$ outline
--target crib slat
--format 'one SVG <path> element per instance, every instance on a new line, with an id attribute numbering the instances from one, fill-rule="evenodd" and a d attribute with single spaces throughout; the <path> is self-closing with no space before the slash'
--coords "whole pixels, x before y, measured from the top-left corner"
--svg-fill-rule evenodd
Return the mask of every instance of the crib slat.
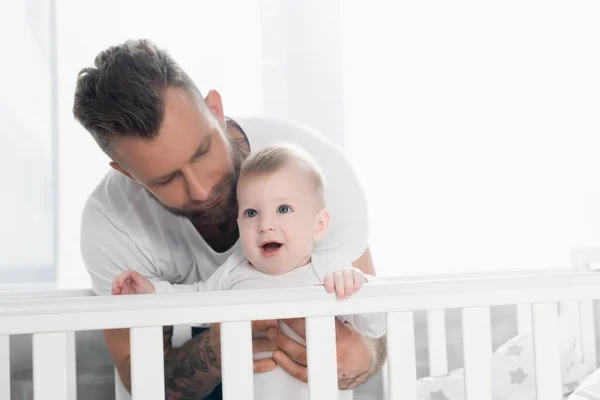
<path id="1" fill-rule="evenodd" d="M 10 399 L 10 382 L 11 384 L 10 375 L 10 335 L 0 335 L 0 399 Z"/>
<path id="2" fill-rule="evenodd" d="M 584 364 L 589 372 L 597 369 L 596 343 L 595 338 L 594 309 L 594 304 L 593 300 L 583 300 L 579 302 L 579 329 L 581 336 L 581 353 Z"/>
<path id="3" fill-rule="evenodd" d="M 77 396 L 77 383 L 76 360 L 76 339 L 74 330 L 66 333 L 67 347 L 67 362 L 68 390 L 68 400 L 76 400 Z"/>
<path id="4" fill-rule="evenodd" d="M 466 308 L 462 310 L 463 355 L 465 370 L 465 394 L 467 400 L 492 400 L 491 372 L 491 363 L 492 347 L 491 328 L 490 311 L 489 307 L 477 307 L 475 308 Z"/>
<path id="5" fill-rule="evenodd" d="M 34 400 L 74 399 L 74 393 L 72 383 L 70 382 L 69 349 L 69 339 L 68 332 L 34 334 L 32 343 L 33 347 L 33 378 Z"/>
<path id="6" fill-rule="evenodd" d="M 251 321 L 236 321 L 236 322 L 221 323 L 221 346 L 223 399 L 228 400 L 250 400 L 254 399 L 253 364 L 252 342 Z"/>
<path id="7" fill-rule="evenodd" d="M 518 334 L 526 333 L 527 332 L 531 332 L 532 327 L 531 316 L 531 304 L 517 304 L 517 330 Z"/>
<path id="8" fill-rule="evenodd" d="M 547 400 L 562 400 L 560 357 L 558 332 L 557 303 L 545 303 L 543 304 L 533 304 L 532 309 L 535 367 L 537 398 Z"/>
<path id="9" fill-rule="evenodd" d="M 143 327 L 130 329 L 131 382 L 132 400 L 165 400 L 164 373 L 163 332 L 162 327 L 158 327 Z"/>
<path id="10" fill-rule="evenodd" d="M 388 363 L 389 400 L 417 400 L 416 385 L 417 378 L 416 371 L 416 360 L 413 312 L 386 313 Z"/>
<path id="11" fill-rule="evenodd" d="M 309 396 L 310 400 L 329 400 L 338 398 L 338 384 L 335 329 L 334 317 L 327 316 L 325 317 L 314 317 L 306 318 L 306 330 L 307 350 L 308 372 Z"/>
<path id="12" fill-rule="evenodd" d="M 191 339 L 192 335 L 192 329 L 190 325 L 174 325 L 173 330 L 172 343 L 173 347 L 179 347 Z"/>
<path id="13" fill-rule="evenodd" d="M 427 311 L 428 353 L 429 351 L 429 372 L 430 376 L 440 376 L 448 373 L 448 367 L 447 348 L 446 333 L 445 310 L 441 309 L 433 309 Z"/>

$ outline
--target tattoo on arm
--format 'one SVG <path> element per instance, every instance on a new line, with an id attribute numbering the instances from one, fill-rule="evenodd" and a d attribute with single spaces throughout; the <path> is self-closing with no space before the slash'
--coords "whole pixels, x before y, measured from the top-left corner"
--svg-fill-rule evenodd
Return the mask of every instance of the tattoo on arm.
<path id="1" fill-rule="evenodd" d="M 377 339 L 366 338 L 371 352 L 371 357 L 369 366 L 366 371 L 354 374 L 343 374 L 338 381 L 338 385 L 340 389 L 352 389 L 361 385 L 380 371 L 386 359 L 387 354 L 386 337 L 384 336 Z"/>
<path id="2" fill-rule="evenodd" d="M 165 376 L 166 396 L 167 400 L 199 399 L 211 392 L 221 379 L 220 365 L 218 365 L 216 354 L 210 345 L 208 329 L 178 348 L 172 348 L 173 327 L 164 327 L 163 334 L 165 349 Z"/>

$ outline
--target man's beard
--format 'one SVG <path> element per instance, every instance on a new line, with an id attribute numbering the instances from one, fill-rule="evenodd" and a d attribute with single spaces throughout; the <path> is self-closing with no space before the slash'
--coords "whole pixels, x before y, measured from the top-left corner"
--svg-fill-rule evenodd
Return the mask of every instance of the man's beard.
<path id="1" fill-rule="evenodd" d="M 207 201 L 201 202 L 193 202 L 184 208 L 177 208 L 166 205 L 149 190 L 145 188 L 147 193 L 163 208 L 172 214 L 180 217 L 187 218 L 195 224 L 202 225 L 215 225 L 224 223 L 237 216 L 237 200 L 236 191 L 242 163 L 245 158 L 245 152 L 242 146 L 235 140 L 230 139 L 232 154 L 232 161 L 233 167 L 231 172 L 217 185 L 213 189 L 213 193 Z M 224 193 L 228 196 L 222 199 L 219 203 L 209 209 L 202 211 L 193 210 L 194 205 L 209 204 Z"/>

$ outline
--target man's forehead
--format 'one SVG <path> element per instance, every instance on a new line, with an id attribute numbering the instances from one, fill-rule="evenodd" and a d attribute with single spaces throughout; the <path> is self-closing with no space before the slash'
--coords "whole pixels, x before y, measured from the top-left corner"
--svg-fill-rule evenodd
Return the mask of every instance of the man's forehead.
<path id="1" fill-rule="evenodd" d="M 190 130 L 200 131 L 205 133 L 218 128 L 218 123 L 204 103 L 202 99 L 181 88 L 169 88 L 165 91 L 163 120 L 159 132 L 159 136 L 163 133 L 175 134 L 179 132 L 186 132 Z"/>

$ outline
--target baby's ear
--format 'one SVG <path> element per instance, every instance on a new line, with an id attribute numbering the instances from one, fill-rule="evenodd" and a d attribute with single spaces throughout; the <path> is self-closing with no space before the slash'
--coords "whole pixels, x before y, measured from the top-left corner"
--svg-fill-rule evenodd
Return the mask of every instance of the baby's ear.
<path id="1" fill-rule="evenodd" d="M 330 217 L 329 212 L 325 207 L 317 214 L 316 219 L 314 238 L 314 242 L 320 241 L 324 237 L 327 232 L 329 225 Z"/>

